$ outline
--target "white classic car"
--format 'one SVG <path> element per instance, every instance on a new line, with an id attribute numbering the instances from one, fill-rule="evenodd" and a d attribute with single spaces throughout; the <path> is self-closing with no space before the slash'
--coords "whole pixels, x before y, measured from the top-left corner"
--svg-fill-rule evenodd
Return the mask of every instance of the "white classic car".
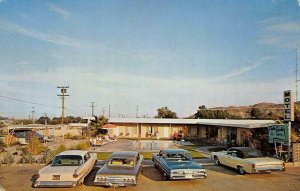
<path id="1" fill-rule="evenodd" d="M 216 165 L 222 165 L 230 167 L 238 170 L 239 173 L 243 175 L 246 173 L 271 173 L 271 171 L 277 171 L 281 170 L 281 171 L 285 170 L 285 164 L 283 161 L 276 159 L 268 157 L 264 157 L 260 151 L 253 148 L 245 147 L 234 147 L 230 148 L 226 151 L 216 152 L 212 152 L 212 158 L 214 161 Z"/>
<path id="2" fill-rule="evenodd" d="M 33 185 L 35 187 L 70 187 L 82 184 L 85 178 L 90 172 L 93 168 L 95 163 L 96 163 L 97 157 L 95 153 L 90 153 L 86 151 L 78 150 L 67 150 L 69 151 L 64 151 L 57 155 L 53 160 L 52 164 L 46 166 L 41 169 L 34 175 L 35 181 Z"/>

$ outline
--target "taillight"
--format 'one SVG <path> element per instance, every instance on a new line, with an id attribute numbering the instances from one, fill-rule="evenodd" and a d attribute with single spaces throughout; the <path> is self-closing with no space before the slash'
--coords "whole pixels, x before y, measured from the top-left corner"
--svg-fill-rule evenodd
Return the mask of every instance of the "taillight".
<path id="1" fill-rule="evenodd" d="M 255 169 L 256 168 L 255 164 L 252 164 L 252 168 Z"/>
<path id="2" fill-rule="evenodd" d="M 73 175 L 74 178 L 77 178 L 78 176 L 77 172 L 76 171 Z"/>
<path id="3" fill-rule="evenodd" d="M 40 176 L 38 172 L 34 174 L 34 178 L 37 179 L 40 177 Z"/>

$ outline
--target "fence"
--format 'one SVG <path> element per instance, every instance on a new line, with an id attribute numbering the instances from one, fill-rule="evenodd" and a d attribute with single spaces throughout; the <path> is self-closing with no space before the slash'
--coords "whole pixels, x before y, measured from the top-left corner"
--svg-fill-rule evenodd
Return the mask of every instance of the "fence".
<path id="1" fill-rule="evenodd" d="M 293 154 L 292 158 L 293 156 L 293 162 L 300 162 L 300 143 L 293 143 L 292 146 Z"/>

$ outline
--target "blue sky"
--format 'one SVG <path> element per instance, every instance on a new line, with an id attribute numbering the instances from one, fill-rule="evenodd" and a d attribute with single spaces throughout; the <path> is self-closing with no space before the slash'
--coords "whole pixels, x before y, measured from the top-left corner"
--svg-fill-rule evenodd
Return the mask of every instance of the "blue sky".
<path id="1" fill-rule="evenodd" d="M 0 0 L 0 97 L 0 115 L 11 117 L 27 117 L 34 106 L 37 117 L 47 112 L 50 117 L 61 115 L 58 85 L 70 85 L 66 102 L 66 115 L 87 116 L 91 115 L 90 101 L 96 102 L 95 114 L 101 115 L 104 106 L 108 116 L 108 105 L 111 104 L 111 116 L 116 117 L 120 114 L 134 118 L 137 104 L 139 108 L 139 116 L 155 116 L 157 108 L 167 106 L 181 117 L 185 117 L 195 113 L 199 105 L 205 105 L 209 107 L 237 105 L 249 105 L 261 102 L 282 103 L 282 91 L 295 88 L 295 48 L 299 46 L 300 38 L 300 6 L 298 0 L 261 0 L 241 1 L 237 0 L 169 1 L 142 1 L 138 0 L 126 1 L 40 1 Z M 10 100 L 2 97 L 8 97 L 51 106 L 37 105 Z"/>

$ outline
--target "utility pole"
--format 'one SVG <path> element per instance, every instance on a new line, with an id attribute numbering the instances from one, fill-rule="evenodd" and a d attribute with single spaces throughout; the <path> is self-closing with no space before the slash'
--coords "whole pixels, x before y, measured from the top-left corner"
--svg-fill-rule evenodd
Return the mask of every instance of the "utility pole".
<path id="1" fill-rule="evenodd" d="M 32 112 L 31 110 L 32 116 L 32 122 L 34 125 L 34 112 L 35 114 L 34 108 L 36 107 L 32 107 Z"/>
<path id="2" fill-rule="evenodd" d="M 109 119 L 111 115 L 111 106 L 110 108 L 111 105 L 109 103 Z"/>
<path id="3" fill-rule="evenodd" d="M 295 49 L 296 57 L 295 56 L 296 67 L 295 74 L 296 78 L 295 83 L 296 87 L 295 94 L 296 94 L 295 99 L 296 104 L 298 101 L 298 89 L 297 91 L 298 87 L 298 80 L 299 82 L 298 77 L 298 48 Z"/>
<path id="4" fill-rule="evenodd" d="M 62 132 L 64 128 L 64 111 L 65 107 L 64 106 L 64 102 L 65 96 L 70 96 L 66 94 L 67 92 L 67 88 L 69 88 L 69 86 L 58 86 L 57 88 L 61 89 L 61 94 L 57 95 L 57 96 L 61 97 L 62 101 L 62 113 L 61 128 Z M 64 138 L 64 133 L 62 133 L 63 135 L 63 140 Z"/>
<path id="5" fill-rule="evenodd" d="M 92 118 L 94 115 L 94 108 L 98 106 L 95 105 L 93 104 L 97 102 L 91 102 L 92 105 L 90 106 L 92 109 Z"/>
<path id="6" fill-rule="evenodd" d="M 138 112 L 139 108 L 137 104 L 136 109 L 136 118 L 138 118 Z"/>
<path id="7" fill-rule="evenodd" d="M 47 113 L 44 113 L 45 122 L 45 126 L 47 126 Z"/>

